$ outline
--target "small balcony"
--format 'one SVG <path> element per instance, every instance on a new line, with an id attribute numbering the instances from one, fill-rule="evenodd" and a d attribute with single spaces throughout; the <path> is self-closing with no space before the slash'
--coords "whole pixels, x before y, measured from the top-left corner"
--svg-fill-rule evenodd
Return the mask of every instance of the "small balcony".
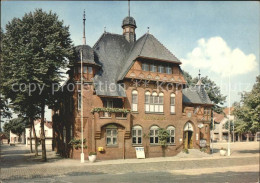
<path id="1" fill-rule="evenodd" d="M 119 125 L 124 127 L 126 131 L 130 133 L 130 110 L 121 108 L 94 108 L 92 111 L 93 115 L 94 113 L 94 118 L 96 129 L 95 136 L 96 138 L 100 138 L 102 125 L 103 126 L 104 126 L 111 123 L 115 123 Z"/>

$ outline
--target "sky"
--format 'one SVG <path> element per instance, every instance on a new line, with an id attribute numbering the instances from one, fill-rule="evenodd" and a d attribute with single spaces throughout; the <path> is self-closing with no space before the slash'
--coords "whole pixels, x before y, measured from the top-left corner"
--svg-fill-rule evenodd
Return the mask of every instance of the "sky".
<path id="1" fill-rule="evenodd" d="M 137 25 L 136 33 L 137 39 L 147 32 L 147 27 L 149 27 L 149 31 L 178 58 L 182 61 L 181 68 L 190 73 L 193 77 L 197 76 L 200 69 L 202 77 L 207 76 L 217 84 L 221 89 L 222 94 L 228 96 L 226 106 L 240 100 L 240 93 L 244 91 L 250 91 L 255 81 L 260 69 L 259 58 L 259 18 L 260 6 L 259 2 L 240 2 L 232 1 L 228 2 L 220 1 L 211 2 L 201 1 L 202 2 L 180 1 L 175 2 L 169 1 L 165 1 L 161 2 L 157 1 L 133 1 L 131 4 L 131 15 L 135 18 Z M 120 2 L 118 1 L 95 2 L 91 1 L 39 1 L 35 2 L 31 1 L 18 1 L 14 2 L 6 1 L 1 1 L 1 27 L 5 30 L 5 25 L 15 17 L 21 18 L 24 14 L 33 11 L 37 8 L 41 8 L 45 11 L 50 11 L 55 12 L 64 23 L 66 25 L 70 27 L 71 38 L 75 46 L 82 44 L 82 22 L 83 10 L 86 9 L 86 39 L 88 45 L 93 46 L 102 34 L 105 26 L 107 32 L 121 34 L 122 30 L 121 26 L 123 18 L 127 16 L 128 12 L 128 5 L 127 1 Z M 51 119 L 50 111 L 48 109 L 46 118 Z"/>

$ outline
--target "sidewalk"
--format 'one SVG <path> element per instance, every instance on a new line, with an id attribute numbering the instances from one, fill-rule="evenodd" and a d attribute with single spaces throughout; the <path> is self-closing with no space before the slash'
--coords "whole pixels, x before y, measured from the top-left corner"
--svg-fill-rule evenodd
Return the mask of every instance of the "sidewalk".
<path id="1" fill-rule="evenodd" d="M 221 168 L 225 167 L 231 169 L 242 166 L 247 166 L 255 171 L 255 167 L 259 166 L 259 143 L 254 144 L 233 144 L 233 152 L 231 156 L 220 156 L 218 152 L 211 155 L 205 154 L 205 157 L 195 158 L 189 158 L 189 156 L 183 157 L 176 156 L 172 157 L 165 157 L 141 159 L 127 159 L 99 161 L 91 163 L 86 160 L 85 163 L 80 163 L 80 160 L 62 159 L 53 152 L 48 152 L 48 160 L 50 161 L 43 163 L 36 160 L 41 158 L 39 157 L 36 159 L 32 157 L 33 154 L 24 153 L 24 146 L 16 146 L 15 148 L 6 146 L 1 148 L 1 172 L 0 179 L 5 180 L 29 178 L 43 178 L 57 176 L 70 176 L 86 174 L 122 174 L 132 172 L 166 172 L 173 171 L 180 172 L 183 170 L 189 170 L 190 172 L 201 169 L 209 169 L 213 170 L 216 168 Z M 12 158 L 17 156 L 21 158 L 21 160 L 15 159 Z M 247 148 L 251 147 L 251 149 Z"/>

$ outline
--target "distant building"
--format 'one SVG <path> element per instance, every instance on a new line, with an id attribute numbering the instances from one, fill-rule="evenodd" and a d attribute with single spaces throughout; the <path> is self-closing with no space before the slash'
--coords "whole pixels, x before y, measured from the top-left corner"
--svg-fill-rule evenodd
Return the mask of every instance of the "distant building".
<path id="1" fill-rule="evenodd" d="M 50 121 L 45 121 L 44 126 L 45 134 L 45 138 L 46 148 L 50 149 L 52 146 L 53 135 L 52 122 Z M 35 127 L 36 135 L 40 143 L 40 139 L 41 129 L 40 124 L 41 120 L 39 119 L 37 120 L 35 120 L 34 123 Z M 26 145 L 26 146 L 30 145 L 30 128 L 25 128 Z M 32 133 L 32 144 L 34 145 L 35 143 L 33 131 Z"/>
<path id="2" fill-rule="evenodd" d="M 0 144 L 8 144 L 8 139 L 5 134 L 1 133 L 0 134 Z"/>
<path id="3" fill-rule="evenodd" d="M 211 130 L 211 137 L 213 141 L 218 142 L 227 142 L 228 140 L 228 129 L 226 129 L 226 123 L 229 123 L 229 108 L 225 108 L 222 114 L 219 114 L 214 112 L 213 116 L 214 126 L 213 130 Z M 257 140 L 257 134 L 259 137 L 259 132 L 254 135 L 250 133 L 244 133 L 242 134 L 234 133 L 234 141 L 252 141 Z M 233 114 L 231 113 L 234 111 L 234 107 L 231 107 L 230 110 L 230 119 L 231 123 L 233 123 L 235 122 L 235 118 Z M 230 136 L 232 142 L 233 140 L 233 128 L 231 124 L 231 132 Z"/>
<path id="4" fill-rule="evenodd" d="M 14 133 L 13 134 L 10 130 L 10 143 L 12 144 L 16 144 L 20 143 L 21 144 L 25 144 L 25 136 L 24 131 L 20 136 Z"/>

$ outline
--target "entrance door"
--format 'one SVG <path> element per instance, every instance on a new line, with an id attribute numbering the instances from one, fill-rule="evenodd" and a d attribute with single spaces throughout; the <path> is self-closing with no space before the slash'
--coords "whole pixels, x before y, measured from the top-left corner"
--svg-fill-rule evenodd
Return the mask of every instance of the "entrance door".
<path id="1" fill-rule="evenodd" d="M 192 138 L 193 132 L 191 131 L 185 131 L 184 134 L 184 145 L 185 149 L 189 149 L 193 148 L 193 143 Z"/>

